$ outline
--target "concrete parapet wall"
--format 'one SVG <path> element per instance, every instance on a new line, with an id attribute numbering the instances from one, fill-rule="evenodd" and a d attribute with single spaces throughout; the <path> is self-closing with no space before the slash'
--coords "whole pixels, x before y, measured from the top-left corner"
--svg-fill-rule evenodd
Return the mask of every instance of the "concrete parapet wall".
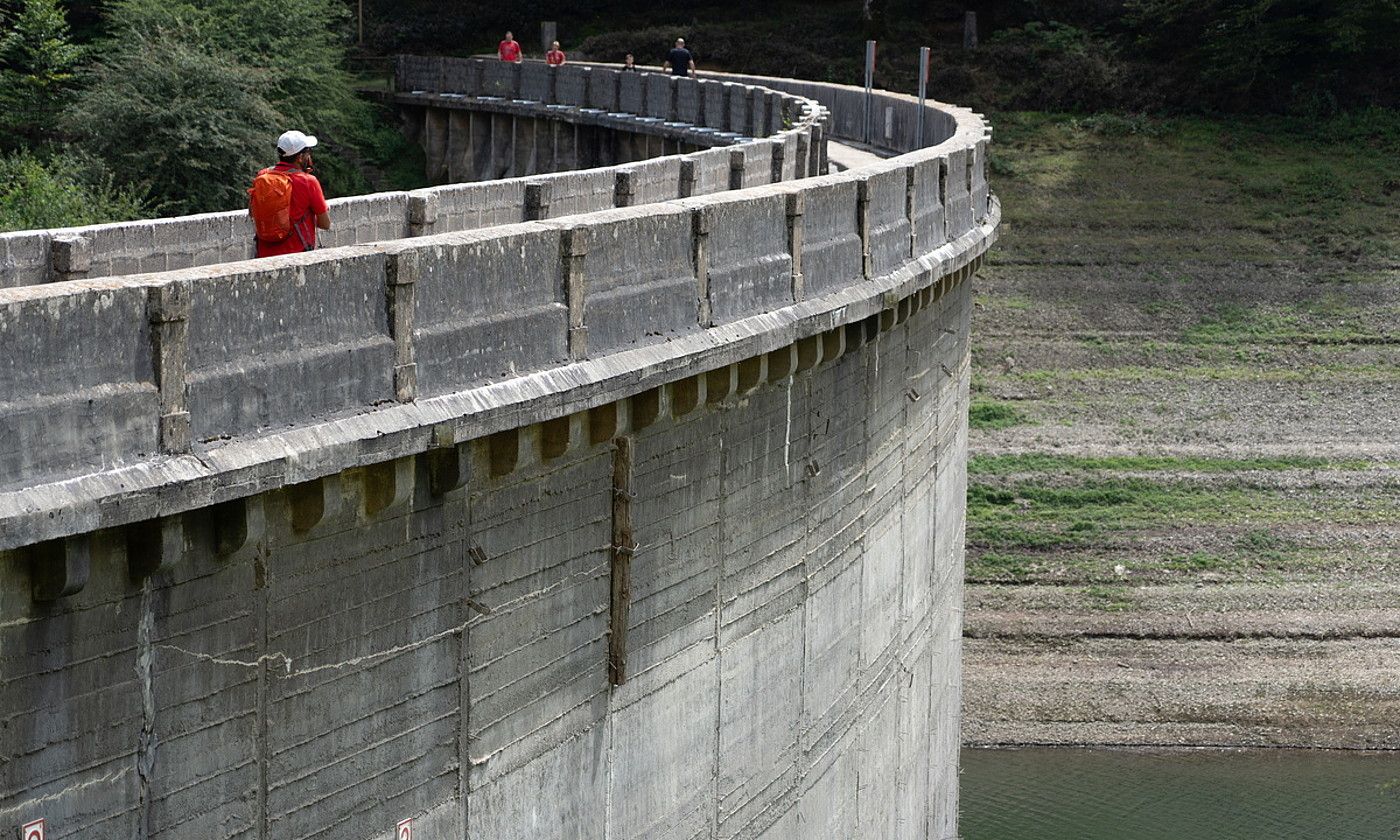
<path id="1" fill-rule="evenodd" d="M 8 293 L 0 305 L 0 380 L 6 384 L 0 399 L 0 487 L 24 487 L 40 475 L 94 471 L 109 465 L 159 453 L 156 435 L 159 401 L 151 352 L 152 342 L 145 289 L 121 284 L 84 283 L 60 293 L 56 287 L 33 287 Z"/>
<path id="2" fill-rule="evenodd" d="M 690 195 L 707 195 L 721 192 L 730 188 L 731 168 L 732 157 L 729 149 L 714 149 L 685 156 L 691 163 L 693 179 Z"/>
<path id="3" fill-rule="evenodd" d="M 658 74 L 622 73 L 614 68 L 577 65 L 551 68 L 535 62 L 515 65 L 494 61 L 403 56 L 398 68 L 399 103 L 421 113 L 419 132 L 431 178 L 460 182 L 534 176 L 557 178 L 552 215 L 592 212 L 618 205 L 613 167 L 739 139 L 692 125 L 658 123 L 672 117 L 671 80 Z M 249 259 L 253 254 L 252 228 L 244 211 L 0 235 L 0 288 L 58 281 L 165 271 Z M 423 205 L 401 191 L 331 199 L 332 230 L 321 234 L 321 247 L 332 248 L 534 219 L 521 184 L 514 187 L 461 189 L 455 185 L 437 188 L 439 206 L 446 209 L 431 223 L 423 223 Z M 673 199 L 682 193 L 668 166 L 635 170 L 627 203 Z M 730 177 L 717 163 L 703 171 L 697 195 L 731 188 Z M 758 163 L 742 177 L 742 187 L 770 182 L 764 164 Z M 722 107 L 707 117 L 713 128 L 724 129 L 732 122 L 730 112 Z M 815 119 L 786 130 L 783 142 L 809 131 Z M 596 170 L 572 179 L 554 173 L 579 169 Z M 706 83 L 727 95 L 727 89 L 750 90 L 745 86 Z M 784 93 L 786 107 L 799 108 L 802 103 Z M 758 147 L 751 154 L 763 157 L 768 151 Z"/>
<path id="4" fill-rule="evenodd" d="M 862 171 L 861 188 L 864 194 L 861 200 L 866 206 L 868 246 L 872 263 L 871 272 L 879 277 L 911 259 L 911 221 L 912 197 L 910 193 L 910 166 L 887 164 Z"/>
<path id="5" fill-rule="evenodd" d="M 616 207 L 617 170 L 612 167 L 540 176 L 530 180 L 549 185 L 549 218 L 595 212 Z"/>
<path id="6" fill-rule="evenodd" d="M 581 325 L 586 331 L 588 356 L 599 357 L 633 347 L 659 342 L 699 330 L 696 271 L 693 262 L 695 247 L 693 213 L 687 208 L 668 204 L 615 210 L 594 216 L 584 227 L 568 222 L 550 223 L 570 231 L 578 251 L 583 252 L 582 271 L 572 279 L 583 300 Z"/>
<path id="7" fill-rule="evenodd" d="M 484 383 L 510 379 L 524 372 L 547 368 L 567 361 L 568 310 L 561 280 L 561 238 L 559 232 L 533 223 L 500 228 L 491 233 L 471 232 L 433 237 L 422 245 L 405 243 L 394 250 L 394 261 L 415 272 L 412 340 L 418 371 L 418 390 L 426 396 L 465 390 Z"/>
<path id="8" fill-rule="evenodd" d="M 333 255 L 327 252 L 303 259 L 274 258 L 244 265 L 245 269 L 212 276 L 173 277 L 169 283 L 189 288 L 187 386 L 192 435 L 196 441 L 215 440 L 295 424 L 309 417 L 323 416 L 393 400 L 393 343 L 384 304 L 386 260 L 384 254 Z"/>
<path id="9" fill-rule="evenodd" d="M 681 169 L 681 160 L 675 156 L 668 156 L 628 165 L 625 169 L 634 174 L 632 181 L 634 188 L 631 201 L 633 205 L 651 204 L 682 197 L 680 181 Z"/>
<path id="10" fill-rule="evenodd" d="M 835 176 L 823 180 L 828 182 L 803 191 L 804 213 L 802 220 L 802 270 L 805 288 L 810 295 L 818 296 L 847 287 L 863 279 L 863 242 L 858 218 L 859 184 L 855 177 Z"/>
<path id="11" fill-rule="evenodd" d="M 404 238 L 411 235 L 408 214 L 408 193 L 392 192 L 328 200 L 332 229 L 321 233 L 321 247 L 329 248 L 366 242 L 382 241 Z M 245 255 L 238 258 L 250 258 L 252 249 L 251 226 L 244 213 L 235 213 L 236 224 L 245 231 Z M 210 264 L 204 261 L 193 261 L 191 265 Z M 168 268 L 188 267 L 172 265 Z"/>
<path id="12" fill-rule="evenodd" d="M 792 260 L 787 219 L 787 195 L 781 191 L 770 189 L 760 196 L 751 192 L 739 201 L 726 201 L 721 197 L 688 200 L 685 205 L 693 208 L 697 218 L 697 235 L 703 238 L 705 306 L 708 311 L 708 325 L 727 323 L 750 314 L 778 309 L 794 301 L 792 285 Z"/>

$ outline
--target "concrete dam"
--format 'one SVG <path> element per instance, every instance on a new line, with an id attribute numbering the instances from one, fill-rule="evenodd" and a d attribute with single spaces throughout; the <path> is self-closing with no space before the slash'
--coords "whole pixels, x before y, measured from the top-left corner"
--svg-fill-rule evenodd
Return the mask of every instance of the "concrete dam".
<path id="1" fill-rule="evenodd" d="M 956 838 L 963 555 L 971 276 L 996 238 L 1001 212 L 986 184 L 988 125 L 965 108 L 831 84 L 717 74 L 698 80 L 608 68 L 401 57 L 393 98 L 441 187 L 334 200 L 332 241 L 316 252 L 253 261 L 243 212 L 0 235 L 0 832 L 35 825 L 60 838 Z M 889 159 L 844 173 L 824 174 L 830 140 L 867 140 Z"/>

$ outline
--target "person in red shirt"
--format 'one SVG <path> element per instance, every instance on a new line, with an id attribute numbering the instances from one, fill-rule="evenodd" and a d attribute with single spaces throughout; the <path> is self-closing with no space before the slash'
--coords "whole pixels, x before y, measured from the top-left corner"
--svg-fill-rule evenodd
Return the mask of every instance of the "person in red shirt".
<path id="1" fill-rule="evenodd" d="M 546 52 L 546 63 L 550 66 L 563 66 L 566 62 L 566 58 L 565 54 L 560 48 L 560 44 L 557 40 L 552 42 L 551 49 Z"/>
<path id="2" fill-rule="evenodd" d="M 507 31 L 504 39 L 498 44 L 498 53 L 500 60 L 508 62 L 520 63 L 522 60 L 522 52 L 519 43 L 515 41 L 511 32 Z"/>
<path id="3" fill-rule="evenodd" d="M 298 253 L 316 249 L 317 230 L 329 230 L 331 226 L 327 203 L 318 179 L 310 173 L 313 167 L 311 149 L 317 145 L 317 138 L 292 129 L 282 134 L 277 142 L 280 161 L 271 170 L 287 173 L 292 182 L 289 213 L 293 228 L 292 234 L 282 241 L 273 243 L 256 240 L 256 257 L 262 257 Z"/>

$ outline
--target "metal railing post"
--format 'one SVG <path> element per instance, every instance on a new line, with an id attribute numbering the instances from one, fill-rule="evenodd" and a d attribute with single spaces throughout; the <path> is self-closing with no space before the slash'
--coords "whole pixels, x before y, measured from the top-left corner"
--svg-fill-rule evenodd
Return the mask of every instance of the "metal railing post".
<path id="1" fill-rule="evenodd" d="M 915 148 L 922 148 L 924 144 L 923 140 L 925 116 L 925 108 L 931 49 L 928 47 L 920 47 L 918 94 L 919 104 L 915 134 L 916 134 Z"/>
<path id="2" fill-rule="evenodd" d="M 871 131 L 873 76 L 876 54 L 876 41 L 867 39 L 865 54 L 865 74 L 863 114 L 863 141 L 868 144 L 870 140 Z"/>

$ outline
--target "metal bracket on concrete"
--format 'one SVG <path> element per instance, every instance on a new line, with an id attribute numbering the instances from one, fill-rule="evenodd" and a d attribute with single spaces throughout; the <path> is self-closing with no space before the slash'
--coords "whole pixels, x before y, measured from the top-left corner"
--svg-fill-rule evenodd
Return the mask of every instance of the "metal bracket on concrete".
<path id="1" fill-rule="evenodd" d="M 632 490 L 633 468 L 633 440 L 629 437 L 619 437 L 615 443 L 613 466 L 611 581 L 608 670 L 610 682 L 615 686 L 625 684 L 627 676 L 627 631 L 630 607 L 630 577 L 631 561 L 637 547 L 633 533 L 631 509 L 634 496 Z"/>

